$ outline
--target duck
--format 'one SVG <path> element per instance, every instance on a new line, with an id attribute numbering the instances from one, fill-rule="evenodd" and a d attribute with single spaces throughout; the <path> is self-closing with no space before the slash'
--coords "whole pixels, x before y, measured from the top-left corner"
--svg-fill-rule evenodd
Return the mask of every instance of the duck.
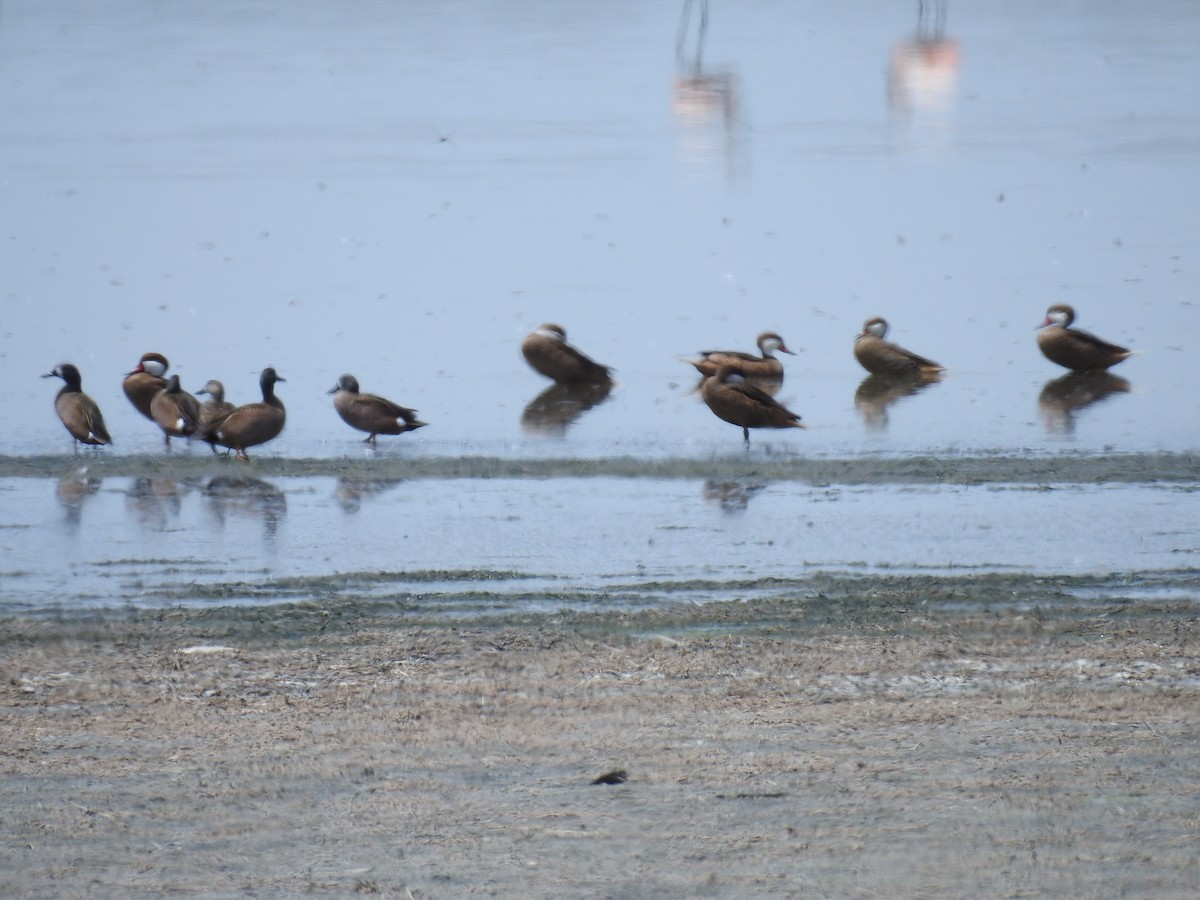
<path id="1" fill-rule="evenodd" d="M 1103 340 L 1087 332 L 1069 327 L 1075 321 L 1075 310 L 1068 304 L 1054 304 L 1048 308 L 1045 320 L 1039 327 L 1037 341 L 1039 348 L 1045 357 L 1056 364 L 1075 371 L 1091 371 L 1108 369 L 1133 355 L 1133 351 Z"/>
<path id="2" fill-rule="evenodd" d="M 169 449 L 171 437 L 189 437 L 198 429 L 200 418 L 200 405 L 195 397 L 181 389 L 179 375 L 173 374 L 167 379 L 166 386 L 152 399 L 151 408 L 152 418 L 163 431 L 166 445 Z"/>
<path id="3" fill-rule="evenodd" d="M 540 374 L 558 383 L 565 384 L 596 384 L 612 381 L 612 371 L 610 367 L 598 363 L 567 342 L 566 330 L 556 323 L 544 323 L 524 339 L 521 346 L 521 351 L 527 363 Z"/>
<path id="4" fill-rule="evenodd" d="M 73 445 L 77 451 L 79 443 L 98 446 L 111 444 L 112 440 L 105 425 L 100 409 L 94 400 L 82 391 L 82 377 L 77 367 L 70 363 L 62 363 L 41 377 L 57 377 L 66 382 L 55 397 L 55 410 L 62 423 L 73 438 Z"/>
<path id="5" fill-rule="evenodd" d="M 192 437 L 208 442 L 213 453 L 217 453 L 215 430 L 236 408 L 234 404 L 225 400 L 223 383 L 211 378 L 200 390 L 196 391 L 197 396 L 206 394 L 211 398 L 201 403 L 199 411 L 199 423 Z"/>
<path id="6" fill-rule="evenodd" d="M 327 393 L 334 395 L 334 406 L 341 419 L 355 429 L 369 433 L 364 442 L 375 447 L 377 434 L 398 435 L 424 427 L 428 424 L 417 419 L 415 410 L 401 406 L 380 396 L 361 393 L 357 379 L 352 374 L 343 374 Z"/>
<path id="7" fill-rule="evenodd" d="M 944 367 L 938 363 L 914 353 L 894 343 L 885 340 L 890 324 L 882 317 L 877 316 L 866 320 L 861 333 L 856 337 L 853 348 L 855 357 L 862 367 L 872 374 L 897 378 L 936 378 L 944 371 Z"/>
<path id="8" fill-rule="evenodd" d="M 748 448 L 750 440 L 749 428 L 805 428 L 798 415 L 789 410 L 760 388 L 747 381 L 743 373 L 734 365 L 726 363 L 715 374 L 704 379 L 700 390 L 703 400 L 718 418 L 742 428 L 745 442 Z"/>
<path id="9" fill-rule="evenodd" d="M 151 405 L 156 395 L 167 386 L 165 374 L 169 366 L 167 358 L 161 354 L 154 352 L 144 353 L 135 368 L 125 376 L 122 386 L 127 397 L 137 410 L 148 419 L 154 420 Z"/>
<path id="10" fill-rule="evenodd" d="M 217 427 L 213 436 L 217 444 L 236 451 L 236 460 L 249 461 L 246 448 L 263 444 L 277 437 L 283 429 L 286 419 L 284 404 L 274 393 L 274 384 L 285 381 L 273 367 L 266 367 L 259 376 L 263 401 L 243 405 L 234 409 Z"/>
<path id="11" fill-rule="evenodd" d="M 697 358 L 686 358 L 703 376 L 713 376 L 725 364 L 735 365 L 745 377 L 756 380 L 783 381 L 783 363 L 773 355 L 776 351 L 794 355 L 793 351 L 788 349 L 783 338 L 776 332 L 763 332 L 757 338 L 756 342 L 760 352 L 760 356 L 737 351 L 702 351 Z"/>

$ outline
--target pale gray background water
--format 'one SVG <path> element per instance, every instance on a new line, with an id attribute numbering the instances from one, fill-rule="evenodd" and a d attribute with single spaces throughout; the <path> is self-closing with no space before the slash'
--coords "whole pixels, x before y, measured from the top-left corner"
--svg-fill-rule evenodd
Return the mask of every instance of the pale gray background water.
<path id="1" fill-rule="evenodd" d="M 917 2 L 713 2 L 700 66 L 729 102 L 705 105 L 675 87 L 681 2 L 106 2 L 5 2 L 0 10 L 0 410 L 0 453 L 66 452 L 70 443 L 50 408 L 55 384 L 36 377 L 64 359 L 78 363 L 123 452 L 159 452 L 158 433 L 124 401 L 119 380 L 145 350 L 165 351 L 190 389 L 217 376 L 237 402 L 255 398 L 257 371 L 272 363 L 287 377 L 288 430 L 264 453 L 321 456 L 360 452 L 323 392 L 346 370 L 371 389 L 418 408 L 432 427 L 394 442 L 402 452 L 690 454 L 737 447 L 738 434 L 699 405 L 680 355 L 715 346 L 750 348 L 756 332 L 774 327 L 804 353 L 787 361 L 786 399 L 813 427 L 763 439 L 808 454 L 992 448 L 1195 449 L 1198 412 L 1189 380 L 1200 324 L 1196 247 L 1200 234 L 1200 8 L 1191 2 L 950 3 L 944 33 L 958 43 L 960 65 L 918 74 L 914 91 L 889 90 L 889 59 L 918 29 Z M 1074 302 L 1084 327 L 1144 351 L 1117 369 L 1133 388 L 1081 413 L 1071 433 L 1043 421 L 1036 397 L 1060 371 L 1037 354 L 1033 332 L 1051 301 Z M 519 338 L 544 319 L 561 321 L 578 344 L 618 370 L 619 388 L 552 447 L 520 430 L 520 410 L 546 385 L 519 360 Z M 886 430 L 867 429 L 852 402 L 862 374 L 849 350 L 864 317 L 888 315 L 895 339 L 953 368 L 946 382 L 894 406 Z M 690 73 L 696 45 L 695 16 L 682 55 Z"/>
<path id="2" fill-rule="evenodd" d="M 384 443 L 378 453 L 681 457 L 741 454 L 740 434 L 703 408 L 682 355 L 713 347 L 750 348 L 759 330 L 778 329 L 796 350 L 780 397 L 803 415 L 811 430 L 755 436 L 755 453 L 821 455 L 1196 450 L 1200 433 L 1192 374 L 1200 329 L 1200 7 L 1190 0 L 1048 4 L 1017 0 L 949 4 L 942 52 L 927 68 L 888 69 L 919 28 L 917 2 L 714 2 L 697 69 L 696 15 L 677 56 L 682 2 L 32 2 L 4 2 L 0 16 L 0 455 L 70 454 L 70 441 L 51 409 L 58 383 L 37 377 L 62 360 L 78 364 L 119 445 L 100 453 L 162 454 L 161 437 L 122 397 L 120 379 L 148 349 L 167 353 L 188 389 L 219 377 L 235 402 L 257 398 L 257 371 L 270 363 L 286 377 L 287 429 L 262 455 L 335 457 L 366 454 L 324 394 L 342 372 L 419 411 L 431 427 Z M 127 478 L 107 479 L 88 494 L 64 457 L 65 487 L 43 479 L 7 479 L 0 489 L 7 604 L 175 602 L 166 585 L 416 567 L 509 568 L 591 591 L 647 571 L 684 580 L 793 575 L 809 567 L 1030 567 L 1037 571 L 1163 570 L 1189 565 L 1197 547 L 1185 488 L 1058 491 L 872 488 L 830 499 L 803 484 L 766 485 L 733 514 L 695 481 L 437 481 L 394 485 L 346 513 L 331 479 L 277 479 L 278 500 L 210 498 L 199 485 L 177 484 L 164 500 Z M 619 372 L 613 395 L 557 439 L 523 432 L 521 410 L 547 385 L 519 359 L 521 336 L 546 319 L 564 323 L 574 341 Z M 1142 351 L 1116 370 L 1131 386 L 1066 421 L 1039 407 L 1039 392 L 1062 372 L 1037 353 L 1033 330 L 1054 301 L 1075 303 L 1083 327 Z M 874 313 L 891 319 L 894 339 L 951 367 L 946 381 L 898 403 L 872 427 L 854 406 L 862 373 L 850 353 L 855 332 Z M 686 87 L 698 72 L 708 93 Z"/>

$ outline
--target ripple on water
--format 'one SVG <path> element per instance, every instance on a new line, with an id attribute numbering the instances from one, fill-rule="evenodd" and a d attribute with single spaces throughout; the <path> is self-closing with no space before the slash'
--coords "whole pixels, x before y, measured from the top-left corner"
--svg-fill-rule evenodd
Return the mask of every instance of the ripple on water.
<path id="1" fill-rule="evenodd" d="M 23 476 L 0 479 L 6 501 L 0 519 L 8 539 L 0 550 L 0 607 L 11 610 L 329 603 L 387 606 L 425 617 L 465 616 L 483 610 L 623 610 L 672 603 L 783 597 L 811 600 L 816 576 L 872 580 L 909 577 L 931 594 L 978 577 L 1102 576 L 1101 594 L 1117 597 L 1121 572 L 1150 573 L 1127 590 L 1190 590 L 1193 584 L 1166 576 L 1200 546 L 1195 520 L 1181 495 L 1195 490 L 1195 478 L 1185 479 L 1191 457 L 1104 458 L 1066 468 L 1073 481 L 999 481 L 1000 468 L 981 480 L 978 460 L 958 469 L 938 460 L 943 480 L 933 478 L 934 461 L 901 465 L 918 480 L 871 479 L 879 461 L 828 463 L 809 470 L 792 463 L 746 476 L 742 458 L 719 480 L 682 474 L 663 478 L 655 465 L 638 464 L 643 475 L 618 474 L 625 461 L 609 461 L 583 476 L 566 460 L 559 475 L 535 467 L 523 475 L 452 476 L 446 471 L 401 479 L 370 478 L 378 490 L 356 490 L 348 504 L 344 475 L 273 475 L 256 466 L 254 479 L 171 473 L 166 462 L 146 491 L 145 475 L 90 474 L 89 490 L 64 500 L 53 478 Z M 1142 474 L 1143 481 L 1095 482 L 1095 473 L 1114 467 Z M 1013 463 L 1022 480 L 1044 463 Z M 840 466 L 844 480 L 829 479 Z"/>

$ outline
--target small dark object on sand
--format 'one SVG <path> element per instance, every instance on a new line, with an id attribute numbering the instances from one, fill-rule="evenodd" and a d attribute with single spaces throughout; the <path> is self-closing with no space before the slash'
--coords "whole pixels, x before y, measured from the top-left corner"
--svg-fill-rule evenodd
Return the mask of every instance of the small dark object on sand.
<path id="1" fill-rule="evenodd" d="M 593 785 L 610 785 L 627 783 L 628 777 L 626 770 L 622 769 L 617 769 L 606 772 L 594 779 L 591 783 Z"/>

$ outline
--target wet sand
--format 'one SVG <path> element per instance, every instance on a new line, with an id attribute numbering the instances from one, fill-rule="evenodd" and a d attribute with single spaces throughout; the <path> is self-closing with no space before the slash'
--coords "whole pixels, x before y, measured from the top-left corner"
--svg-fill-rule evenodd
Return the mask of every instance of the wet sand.
<path id="1" fill-rule="evenodd" d="M 1072 581 L 998 575 L 979 579 L 871 578 L 817 585 L 803 596 L 618 614 L 479 619 L 462 626 L 405 620 L 346 604 L 135 613 L 121 618 L 8 619 L 3 625 L 0 893 L 10 897 L 319 895 L 604 897 L 759 896 L 1193 896 L 1200 863 L 1200 662 L 1194 590 L 1181 599 L 1129 602 L 1115 588 L 1084 601 Z M 628 773 L 622 784 L 590 783 L 613 769 Z"/>
<path id="2" fill-rule="evenodd" d="M 0 477 L 57 477 L 83 464 L 94 477 L 169 475 L 183 477 L 217 474 L 234 474 L 257 477 L 364 476 L 382 480 L 393 478 L 534 478 L 602 476 L 668 478 L 724 478 L 757 477 L 775 480 L 797 480 L 815 484 L 879 484 L 1092 483 L 1185 482 L 1200 480 L 1200 454 L 1192 452 L 1019 454 L 997 453 L 892 456 L 888 455 L 817 458 L 794 454 L 763 455 L 761 450 L 743 451 L 738 449 L 714 458 L 564 457 L 542 458 L 469 455 L 338 457 L 290 458 L 265 455 L 246 464 L 207 455 L 116 455 L 103 451 L 84 451 L 72 456 L 0 456 Z"/>

